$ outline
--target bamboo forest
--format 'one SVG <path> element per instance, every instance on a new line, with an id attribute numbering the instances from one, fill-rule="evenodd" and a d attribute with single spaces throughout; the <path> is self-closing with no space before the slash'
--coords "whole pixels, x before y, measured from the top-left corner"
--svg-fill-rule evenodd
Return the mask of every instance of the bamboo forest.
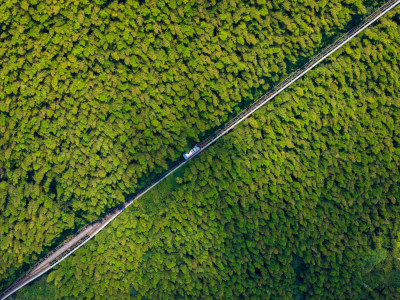
<path id="1" fill-rule="evenodd" d="M 362 299 L 400 299 L 400 6 L 397 6 L 220 139 L 131 205 L 92 239 L 45 274 L 13 294 L 10 299 Z M 101 218 L 106 211 L 120 204 L 166 170 L 185 153 L 386 2 L 375 0 L 91 0 L 0 0 L 0 292 L 5 290 L 39 260 L 69 236 L 84 226 Z"/>

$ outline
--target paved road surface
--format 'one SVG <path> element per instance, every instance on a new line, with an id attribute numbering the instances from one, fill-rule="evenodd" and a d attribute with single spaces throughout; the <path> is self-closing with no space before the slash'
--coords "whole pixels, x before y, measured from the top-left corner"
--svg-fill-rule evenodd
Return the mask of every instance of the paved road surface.
<path id="1" fill-rule="evenodd" d="M 381 17 L 400 3 L 400 0 L 390 0 L 374 12 L 358 25 L 327 47 L 306 64 L 294 72 L 272 89 L 228 122 L 199 144 L 202 149 L 186 160 L 181 159 L 164 174 L 150 183 L 144 190 L 139 192 L 131 199 L 111 211 L 103 218 L 83 228 L 71 238 L 66 240 L 59 246 L 48 254 L 44 259 L 40 261 L 21 278 L 15 282 L 6 290 L 0 295 L 3 300 L 25 285 L 40 276 L 66 258 L 92 238 L 123 211 L 127 207 L 158 184 L 167 177 L 214 143 L 216 141 L 273 98 L 304 75 L 323 60 Z"/>

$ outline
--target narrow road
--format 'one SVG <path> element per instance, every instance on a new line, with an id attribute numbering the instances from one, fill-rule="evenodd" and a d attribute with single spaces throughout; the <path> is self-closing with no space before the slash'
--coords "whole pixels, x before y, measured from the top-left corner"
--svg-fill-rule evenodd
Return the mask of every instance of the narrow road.
<path id="1" fill-rule="evenodd" d="M 400 0 L 390 0 L 370 15 L 358 25 L 342 36 L 323 50 L 306 64 L 298 69 L 256 101 L 199 144 L 200 150 L 195 153 L 185 160 L 182 158 L 164 174 L 150 183 L 146 188 L 139 192 L 132 198 L 107 213 L 105 217 L 93 223 L 86 226 L 79 231 L 72 237 L 66 240 L 35 265 L 22 277 L 15 282 L 0 295 L 1 299 L 4 299 L 49 270 L 66 258 L 92 238 L 122 212 L 126 208 L 131 205 L 134 201 L 142 196 L 174 172 L 207 148 L 269 101 L 293 83 L 303 76 L 327 57 L 353 38 L 393 8 L 400 4 Z"/>

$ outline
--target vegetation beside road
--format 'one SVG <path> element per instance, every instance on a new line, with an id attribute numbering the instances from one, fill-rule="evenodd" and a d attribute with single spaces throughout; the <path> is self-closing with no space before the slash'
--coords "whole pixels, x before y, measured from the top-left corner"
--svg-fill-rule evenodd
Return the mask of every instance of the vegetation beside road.
<path id="1" fill-rule="evenodd" d="M 398 279 L 400 196 L 400 83 L 398 79 L 400 54 L 400 9 L 398 8 L 369 29 L 279 96 L 185 167 L 185 171 L 137 202 L 69 259 L 65 260 L 48 277 L 49 285 L 55 285 L 57 297 L 81 298 L 142 296 L 148 298 L 206 297 L 225 298 L 236 297 L 253 298 L 331 298 L 335 299 L 400 298 Z"/>
<path id="2" fill-rule="evenodd" d="M 209 131 L 224 122 L 244 105 L 266 90 L 318 51 L 333 38 L 367 13 L 379 1 L 366 1 L 368 10 L 361 1 L 286 2 L 282 1 L 155 1 L 143 3 L 139 1 L 69 1 L 7 0 L 0 4 L 0 233 L 0 286 L 3 290 L 25 269 L 71 232 L 94 220 L 107 209 L 121 202 L 152 174 L 160 172 Z"/>

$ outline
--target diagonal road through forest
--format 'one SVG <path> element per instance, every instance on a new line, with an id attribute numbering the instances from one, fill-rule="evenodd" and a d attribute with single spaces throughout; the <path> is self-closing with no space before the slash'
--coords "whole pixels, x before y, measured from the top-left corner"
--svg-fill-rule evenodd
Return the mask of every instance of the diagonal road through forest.
<path id="1" fill-rule="evenodd" d="M 139 191 L 131 198 L 124 203 L 111 210 L 101 219 L 84 227 L 53 250 L 26 272 L 21 278 L 16 281 L 0 295 L 1 300 L 6 298 L 24 286 L 49 270 L 66 258 L 92 238 L 120 214 L 136 200 L 145 194 L 174 172 L 207 148 L 235 127 L 265 104 L 300 78 L 326 58 L 345 44 L 393 8 L 400 4 L 400 0 L 389 0 L 385 4 L 375 11 L 359 24 L 324 49 L 307 63 L 295 71 L 248 107 L 221 127 L 208 137 L 197 145 L 189 154 L 186 159 L 182 158 L 173 165 L 167 172 L 150 182 L 143 190 Z"/>

